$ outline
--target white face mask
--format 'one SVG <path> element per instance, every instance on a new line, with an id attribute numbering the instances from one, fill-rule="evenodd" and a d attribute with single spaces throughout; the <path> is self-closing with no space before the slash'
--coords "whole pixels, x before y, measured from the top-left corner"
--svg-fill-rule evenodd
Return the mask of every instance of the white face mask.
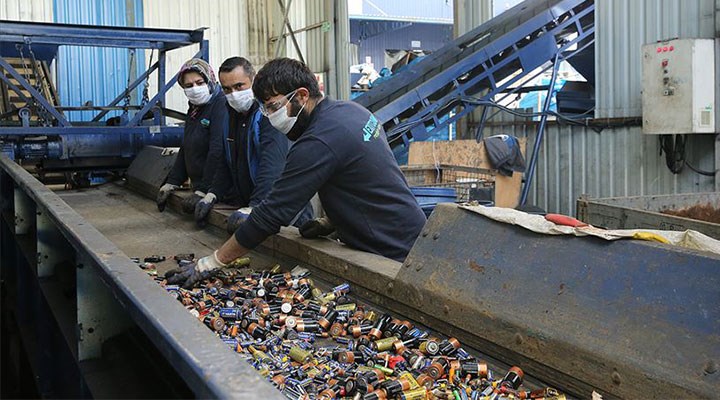
<path id="1" fill-rule="evenodd" d="M 243 113 L 248 111 L 252 106 L 254 100 L 254 96 L 251 88 L 239 91 L 235 91 L 226 95 L 227 100 L 229 105 L 238 112 Z"/>
<path id="2" fill-rule="evenodd" d="M 269 115 L 267 117 L 272 126 L 281 132 L 287 135 L 290 131 L 298 119 L 298 115 L 304 110 L 305 103 L 301 108 L 297 115 L 292 117 L 288 116 L 288 106 L 295 94 L 294 92 L 293 94 L 288 100 L 286 104 L 281 108 Z"/>
<path id="3" fill-rule="evenodd" d="M 210 100 L 212 96 L 206 83 L 204 85 L 189 87 L 191 88 L 185 88 L 184 92 L 190 103 L 196 105 L 201 105 L 206 104 Z"/>

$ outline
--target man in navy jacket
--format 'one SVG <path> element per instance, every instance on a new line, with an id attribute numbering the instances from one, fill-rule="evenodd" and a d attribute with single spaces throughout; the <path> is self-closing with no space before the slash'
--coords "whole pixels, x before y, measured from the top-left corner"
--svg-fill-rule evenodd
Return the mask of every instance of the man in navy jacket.
<path id="1" fill-rule="evenodd" d="M 208 215 L 215 203 L 219 201 L 241 207 L 236 214 L 248 214 L 266 198 L 273 184 L 280 176 L 284 168 L 289 146 L 288 138 L 272 126 L 260 111 L 251 89 L 255 71 L 251 63 L 243 57 L 232 57 L 225 60 L 219 68 L 219 81 L 227 101 L 229 118 L 223 134 L 223 154 L 218 164 L 214 178 L 208 190 L 208 195 L 195 205 L 195 218 L 198 226 L 204 226 Z M 308 206 L 294 222 L 299 225 L 312 217 L 312 209 Z M 229 218 L 229 228 L 236 227 L 238 216 Z"/>
<path id="2" fill-rule="evenodd" d="M 339 239 L 351 247 L 401 261 L 406 257 L 426 220 L 394 158 L 378 120 L 367 110 L 355 103 L 324 98 L 320 92 L 314 74 L 301 62 L 286 58 L 269 61 L 257 74 L 253 88 L 254 95 L 262 104 L 262 109 L 272 125 L 295 142 L 289 153 L 284 171 L 267 197 L 221 248 L 169 278 L 170 282 L 183 283 L 189 286 L 246 253 L 289 222 L 317 191 L 329 219 L 336 229 Z"/>

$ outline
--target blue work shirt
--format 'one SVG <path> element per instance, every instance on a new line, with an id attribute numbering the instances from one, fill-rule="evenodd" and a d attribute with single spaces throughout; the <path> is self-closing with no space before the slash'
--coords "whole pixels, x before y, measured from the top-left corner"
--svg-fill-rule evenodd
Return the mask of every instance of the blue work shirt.
<path id="1" fill-rule="evenodd" d="M 356 103 L 325 98 L 311 112 L 309 125 L 291 148 L 283 173 L 265 200 L 255 208 L 247 221 L 235 233 L 235 239 L 245 248 L 252 249 L 289 222 L 317 191 L 327 215 L 335 227 L 340 239 L 351 247 L 401 261 L 406 257 L 425 223 L 426 219 L 397 164 L 388 144 L 382 127 L 370 112 Z"/>

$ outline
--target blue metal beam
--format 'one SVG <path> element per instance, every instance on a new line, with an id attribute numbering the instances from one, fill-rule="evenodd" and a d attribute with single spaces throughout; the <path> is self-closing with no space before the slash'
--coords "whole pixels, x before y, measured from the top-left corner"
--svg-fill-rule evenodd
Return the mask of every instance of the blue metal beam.
<path id="1" fill-rule="evenodd" d="M 125 90 L 108 104 L 109 107 L 114 106 L 118 103 L 123 99 L 153 72 L 159 67 L 160 63 L 156 62 L 146 71 L 142 74 L 134 81 L 129 85 L 127 86 Z M 101 112 L 92 119 L 92 121 L 99 121 L 111 110 L 104 110 Z"/>
<path id="2" fill-rule="evenodd" d="M 21 136 L 44 135 L 81 135 L 104 134 L 109 135 L 126 134 L 173 134 L 178 133 L 182 135 L 183 127 L 179 126 L 156 126 L 70 126 L 60 129 L 56 127 L 2 127 L 0 130 L 0 135 L 5 136 Z"/>
<path id="3" fill-rule="evenodd" d="M 88 25 L 45 23 L 27 22 L 0 20 L 0 42 L 7 42 L 25 44 L 44 44 L 101 47 L 138 48 L 159 49 L 168 50 L 199 43 L 203 40 L 205 27 L 194 30 L 177 30 L 142 28 Z"/>
<path id="4" fill-rule="evenodd" d="M 147 112 L 161 100 L 164 102 L 166 92 L 177 82 L 179 72 L 174 74 L 172 78 L 168 82 L 163 85 L 163 80 L 159 79 L 164 77 L 164 73 L 159 76 L 158 83 L 158 93 L 128 122 L 127 127 L 131 127 L 136 126 Z M 208 53 L 207 46 L 201 46 L 201 49 L 192 57 L 196 58 L 199 57 L 207 60 Z M 161 64 L 164 64 L 165 55 L 164 52 L 160 54 L 161 60 L 160 59 Z M 164 71 L 164 67 L 160 70 Z"/>
<path id="5" fill-rule="evenodd" d="M 555 58 L 553 65 L 552 74 L 544 104 L 542 114 L 538 128 L 532 154 L 525 177 L 525 183 L 523 187 L 519 204 L 521 206 L 525 204 L 533 178 L 537 162 L 538 155 L 544 134 L 544 131 L 547 119 L 558 71 L 560 64 L 560 53 L 558 53 Z"/>

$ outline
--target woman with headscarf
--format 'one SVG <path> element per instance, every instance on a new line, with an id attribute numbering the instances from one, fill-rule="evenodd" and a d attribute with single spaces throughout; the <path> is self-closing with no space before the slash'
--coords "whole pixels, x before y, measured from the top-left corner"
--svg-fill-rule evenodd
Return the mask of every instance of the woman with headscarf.
<path id="1" fill-rule="evenodd" d="M 157 197 L 158 210 L 163 211 L 169 195 L 190 177 L 193 193 L 183 200 L 183 211 L 192 214 L 197 203 L 204 198 L 206 202 L 212 203 L 216 201 L 213 194 L 208 192 L 214 176 L 217 164 L 223 153 L 223 129 L 227 123 L 228 115 L 225 96 L 210 65 L 202 59 L 193 58 L 182 65 L 178 77 L 178 83 L 183 89 L 189 103 L 189 107 L 185 123 L 183 141 L 173 167 L 165 184 L 161 187 Z"/>

